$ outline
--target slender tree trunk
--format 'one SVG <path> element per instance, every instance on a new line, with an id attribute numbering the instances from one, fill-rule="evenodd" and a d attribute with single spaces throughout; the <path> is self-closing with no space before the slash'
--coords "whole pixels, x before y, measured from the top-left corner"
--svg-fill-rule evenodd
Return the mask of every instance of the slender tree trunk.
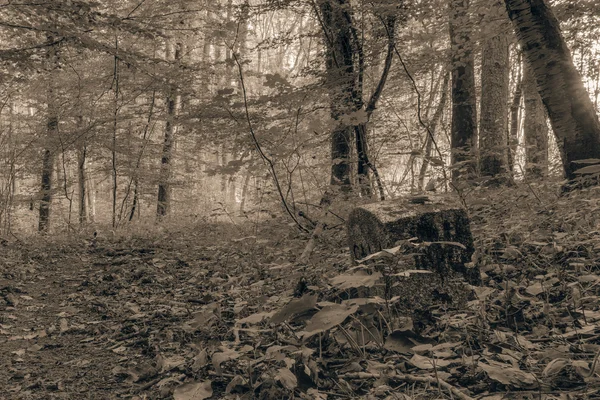
<path id="1" fill-rule="evenodd" d="M 495 0 L 492 8 L 484 17 L 483 22 L 482 35 L 484 35 L 482 56 L 481 79 L 481 92 L 479 138 L 480 170 L 481 175 L 491 179 L 488 183 L 499 183 L 507 181 L 508 154 L 506 143 L 508 116 L 509 79 L 509 43 L 507 35 L 504 31 L 505 24 L 496 22 L 497 15 L 504 12 L 501 0 Z"/>
<path id="2" fill-rule="evenodd" d="M 357 126 L 354 133 L 356 142 L 357 160 L 358 158 L 357 168 L 356 172 L 361 195 L 364 197 L 371 197 L 372 193 L 371 182 L 369 174 L 369 164 L 368 153 L 369 155 L 367 136 L 367 126 L 366 123 Z"/>
<path id="3" fill-rule="evenodd" d="M 477 131 L 476 99 L 474 65 L 474 57 L 472 47 L 469 16 L 469 0 L 450 0 L 450 12 L 449 25 L 452 54 L 452 118 L 451 127 L 452 175 L 453 181 L 458 181 L 459 177 L 472 178 L 475 173 L 475 162 Z"/>
<path id="4" fill-rule="evenodd" d="M 159 217 L 164 216 L 168 213 L 170 207 L 171 187 L 170 183 L 171 175 L 171 161 L 174 136 L 176 133 L 176 121 L 179 105 L 179 94 L 176 85 L 172 82 L 167 99 L 167 117 L 162 154 L 159 185 L 158 190 L 157 214 Z M 177 64 L 181 57 L 181 45 L 176 44 L 173 59 Z M 169 50 L 166 57 L 170 58 Z"/>
<path id="5" fill-rule="evenodd" d="M 248 192 L 249 185 L 251 177 L 251 173 L 247 171 L 246 176 L 243 185 L 240 205 L 239 207 L 240 213 L 244 213 L 247 200 Z"/>
<path id="6" fill-rule="evenodd" d="M 513 173 L 518 143 L 518 135 L 520 127 L 520 123 L 521 117 L 520 108 L 522 96 L 522 79 L 519 75 L 510 108 L 510 130 L 507 138 L 508 152 L 508 167 L 511 174 Z"/>
<path id="7" fill-rule="evenodd" d="M 117 153 L 117 147 L 116 149 L 117 141 L 118 125 L 119 103 L 119 85 L 120 81 L 119 70 L 119 59 L 115 54 L 114 59 L 113 86 L 114 84 L 114 108 L 113 125 L 111 153 L 112 159 L 112 228 L 116 227 L 117 222 L 116 217 L 118 186 Z M 118 38 L 115 38 L 115 50 L 118 50 Z"/>
<path id="8" fill-rule="evenodd" d="M 130 214 L 128 220 L 132 221 L 135 215 L 136 210 L 138 206 L 138 191 L 139 181 L 137 177 L 137 175 L 134 179 L 133 186 L 134 184 L 134 189 L 132 203 Z"/>
<path id="9" fill-rule="evenodd" d="M 538 91 L 536 81 L 529 65 L 524 63 L 523 90 L 525 114 L 524 123 L 524 136 L 526 160 L 525 167 L 526 176 L 533 179 L 545 177 L 548 171 L 548 129 L 545 109 L 542 100 Z"/>
<path id="10" fill-rule="evenodd" d="M 236 175 L 231 175 L 228 180 L 227 199 L 226 203 L 231 210 L 234 210 L 235 208 L 236 203 L 237 179 Z"/>
<path id="11" fill-rule="evenodd" d="M 41 185 L 41 196 L 39 210 L 39 217 L 38 230 L 41 232 L 47 232 L 49 228 L 50 218 L 50 209 L 52 201 L 52 179 L 54 163 L 54 153 L 52 149 L 52 143 L 56 141 L 58 136 L 58 116 L 56 100 L 56 94 L 54 78 L 54 71 L 57 67 L 58 59 L 56 45 L 49 46 L 47 55 L 48 71 L 50 75 L 50 80 L 47 91 L 47 121 L 46 134 L 42 158 Z M 52 43 L 55 39 L 49 35 L 48 42 Z"/>
<path id="12" fill-rule="evenodd" d="M 561 34 L 558 21 L 544 0 L 504 0 L 509 16 L 512 21 L 526 60 L 529 64 L 536 79 L 538 91 L 546 108 L 561 153 L 563 166 L 567 178 L 571 179 L 575 177 L 575 172 L 582 164 L 577 161 L 600 158 L 600 123 L 589 95 L 586 91 L 581 77 L 574 65 L 570 52 Z"/>
<path id="13" fill-rule="evenodd" d="M 78 190 L 79 198 L 78 207 L 79 223 L 82 224 L 87 221 L 86 192 L 86 171 L 85 167 L 87 154 L 87 146 L 86 135 L 84 134 L 80 139 L 78 151 Z M 80 131 L 84 129 L 83 124 L 83 116 L 78 116 L 78 126 Z"/>
<path id="14" fill-rule="evenodd" d="M 88 214 L 88 218 L 89 222 L 95 222 L 96 210 L 95 204 L 96 198 L 95 184 L 92 177 L 88 177 L 87 182 L 87 196 Z"/>

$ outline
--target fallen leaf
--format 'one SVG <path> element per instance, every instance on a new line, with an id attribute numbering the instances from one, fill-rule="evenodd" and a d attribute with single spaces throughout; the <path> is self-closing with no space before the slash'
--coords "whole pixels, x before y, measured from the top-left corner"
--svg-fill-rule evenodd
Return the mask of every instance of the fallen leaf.
<path id="1" fill-rule="evenodd" d="M 289 390 L 294 390 L 297 386 L 298 382 L 296 376 L 287 368 L 280 368 L 276 374 L 275 379 L 281 382 L 284 387 Z"/>
<path id="2" fill-rule="evenodd" d="M 309 294 L 307 293 L 299 299 L 292 300 L 287 304 L 271 318 L 270 322 L 274 324 L 279 324 L 292 317 L 313 309 L 315 308 L 317 302 L 318 294 Z"/>
<path id="3" fill-rule="evenodd" d="M 538 387 L 537 381 L 533 374 L 522 371 L 507 364 L 503 364 L 489 360 L 489 364 L 481 362 L 477 366 L 487 373 L 489 378 L 510 387 L 524 389 L 533 389 Z"/>
<path id="4" fill-rule="evenodd" d="M 303 332 L 299 333 L 305 339 L 313 335 L 330 329 L 340 324 L 349 316 L 355 313 L 360 307 L 356 305 L 344 305 L 341 304 L 337 305 L 333 305 L 325 307 L 311 318 Z"/>
<path id="5" fill-rule="evenodd" d="M 213 392 L 211 385 L 212 381 L 203 381 L 201 382 L 190 382 L 182 385 L 176 388 L 173 393 L 173 400 L 201 400 L 206 399 L 212 396 Z"/>
<path id="6" fill-rule="evenodd" d="M 221 367 L 221 363 L 231 360 L 237 359 L 241 355 L 237 351 L 230 349 L 225 348 L 222 352 L 217 352 L 212 355 L 212 362 L 215 369 L 220 376 L 222 373 Z"/>

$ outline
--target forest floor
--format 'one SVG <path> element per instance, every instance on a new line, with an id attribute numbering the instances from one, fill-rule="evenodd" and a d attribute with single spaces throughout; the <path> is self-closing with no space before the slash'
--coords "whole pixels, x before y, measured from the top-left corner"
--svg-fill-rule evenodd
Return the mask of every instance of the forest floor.
<path id="1" fill-rule="evenodd" d="M 475 262 L 482 272 L 484 285 L 473 289 L 477 296 L 459 311 L 441 305 L 430 313 L 432 319 L 416 330 L 410 318 L 389 312 L 394 300 L 374 296 L 341 301 L 340 291 L 350 293 L 347 276 L 351 267 L 342 225 L 324 233 L 306 269 L 293 264 L 308 240 L 285 221 L 274 220 L 258 224 L 167 224 L 115 233 L 100 231 L 96 240 L 90 233 L 23 238 L 7 237 L 0 245 L 0 399 L 248 399 L 587 399 L 600 398 L 600 257 L 600 197 L 596 188 L 559 198 L 557 186 L 522 185 L 514 188 L 464 193 L 477 249 Z"/>

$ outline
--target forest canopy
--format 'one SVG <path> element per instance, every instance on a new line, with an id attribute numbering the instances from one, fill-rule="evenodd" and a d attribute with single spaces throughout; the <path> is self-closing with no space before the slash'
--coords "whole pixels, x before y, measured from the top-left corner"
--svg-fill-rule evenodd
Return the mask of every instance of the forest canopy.
<path id="1" fill-rule="evenodd" d="M 599 88 L 598 5 L 592 1 L 499 1 L 489 0 L 401 1 L 300 0 L 278 1 L 66 1 L 8 2 L 0 6 L 0 65 L 1 127 L 0 220 L 3 230 L 43 230 L 93 221 L 118 226 L 134 220 L 176 215 L 222 220 L 267 216 L 282 213 L 298 223 L 298 211 L 312 215 L 329 192 L 362 199 L 383 199 L 428 190 L 451 191 L 472 185 L 509 184 L 516 181 L 577 176 L 576 171 L 600 158 L 597 119 Z M 542 32 L 531 37 L 517 25 L 547 9 L 541 18 L 555 22 L 555 33 Z M 532 64 L 536 58 L 522 43 L 547 39 L 546 61 Z M 553 57 L 572 68 L 563 75 L 547 74 Z M 564 103 L 572 87 L 578 99 L 574 105 Z M 579 110 L 573 122 L 565 120 L 568 109 Z M 524 3 L 534 11 L 518 15 Z"/>

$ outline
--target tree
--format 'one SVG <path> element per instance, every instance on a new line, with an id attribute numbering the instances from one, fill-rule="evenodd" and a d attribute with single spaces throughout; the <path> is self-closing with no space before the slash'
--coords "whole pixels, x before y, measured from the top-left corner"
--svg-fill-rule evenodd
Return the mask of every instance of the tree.
<path id="1" fill-rule="evenodd" d="M 496 184 L 506 179 L 506 175 L 508 163 L 506 139 L 507 135 L 508 113 L 509 78 L 509 44 L 507 35 L 504 29 L 504 24 L 498 22 L 497 14 L 505 14 L 502 4 L 499 0 L 494 2 L 493 7 L 486 12 L 483 19 L 482 34 L 483 34 L 481 76 L 481 96 L 479 136 L 480 172 L 483 177 L 490 177 Z"/>
<path id="2" fill-rule="evenodd" d="M 319 13 L 327 47 L 326 56 L 327 83 L 330 99 L 331 116 L 335 123 L 331 136 L 331 153 L 332 163 L 330 184 L 339 186 L 343 192 L 349 192 L 351 188 L 350 174 L 351 168 L 351 161 L 350 157 L 353 132 L 353 126 L 345 121 L 344 117 L 352 114 L 362 107 L 360 90 L 362 90 L 361 74 L 356 70 L 355 59 L 363 49 L 356 49 L 358 44 L 353 35 L 352 16 L 350 12 L 350 4 L 345 0 L 334 1 L 328 0 L 318 1 Z"/>
<path id="3" fill-rule="evenodd" d="M 452 89 L 451 153 L 453 169 L 452 174 L 453 181 L 457 181 L 460 176 L 471 177 L 475 171 L 474 157 L 476 148 L 475 143 L 477 136 L 476 111 L 476 101 L 474 63 L 469 18 L 469 0 L 450 0 L 450 6 L 449 27 L 451 47 Z"/>
<path id="4" fill-rule="evenodd" d="M 522 63 L 520 50 L 517 54 L 517 69 L 515 79 L 515 86 L 510 106 L 510 122 L 507 140 L 508 152 L 508 169 L 511 177 L 513 174 L 518 143 L 518 134 L 520 129 L 521 115 L 522 86 L 522 69 L 521 67 Z"/>
<path id="5" fill-rule="evenodd" d="M 176 133 L 176 120 L 178 112 L 180 100 L 178 90 L 175 83 L 171 83 L 169 89 L 166 101 L 167 109 L 167 118 L 165 128 L 164 140 L 162 152 L 160 173 L 158 191 L 157 212 L 157 216 L 161 217 L 167 214 L 170 204 L 170 199 L 171 160 L 174 137 Z M 180 43 L 176 43 L 174 51 L 171 44 L 167 43 L 167 59 L 176 63 L 180 62 L 182 50 Z"/>
<path id="6" fill-rule="evenodd" d="M 41 196 L 39 208 L 39 213 L 38 230 L 43 233 L 49 229 L 50 215 L 50 209 L 52 201 L 52 178 L 54 166 L 54 149 L 53 143 L 56 143 L 58 134 L 58 117 L 55 82 L 56 72 L 58 65 L 57 44 L 52 35 L 47 34 L 48 44 L 46 66 L 50 78 L 47 84 L 47 118 L 46 135 L 42 152 L 41 186 L 40 191 Z"/>
<path id="7" fill-rule="evenodd" d="M 525 162 L 525 173 L 528 178 L 542 178 L 547 174 L 548 168 L 548 130 L 546 114 L 542 100 L 538 92 L 535 77 L 532 72 L 530 67 L 525 63 L 524 67 L 523 86 L 523 91 L 525 114 L 523 127 L 526 159 Z"/>
<path id="8" fill-rule="evenodd" d="M 537 87 L 547 111 L 561 154 L 565 175 L 570 179 L 575 178 L 575 171 L 579 168 L 578 161 L 592 159 L 600 159 L 600 124 L 592 102 L 584 87 L 582 79 L 574 64 L 569 50 L 561 34 L 559 23 L 551 9 L 544 0 L 504 0 L 510 18 L 512 22 L 527 63 L 529 64 L 536 79 Z"/>
<path id="9" fill-rule="evenodd" d="M 366 197 L 371 197 L 371 185 L 369 171 L 374 173 L 379 189 L 380 198 L 384 197 L 381 181 L 374 163 L 369 158 L 367 130 L 367 124 L 374 110 L 385 86 L 391 68 L 395 45 L 395 28 L 397 17 L 398 5 L 381 4 L 374 11 L 384 27 L 387 44 L 387 50 L 383 68 L 376 87 L 367 102 L 363 96 L 363 87 L 365 63 L 363 51 L 363 44 L 354 25 L 351 4 L 345 0 L 334 1 L 330 0 L 320 0 L 316 11 L 324 34 L 326 45 L 326 80 L 329 91 L 331 116 L 335 123 L 331 138 L 331 147 L 332 167 L 330 185 L 338 185 L 343 192 L 349 192 L 351 188 L 350 172 L 351 168 L 352 138 L 353 139 L 357 156 L 357 176 L 361 194 Z"/>

